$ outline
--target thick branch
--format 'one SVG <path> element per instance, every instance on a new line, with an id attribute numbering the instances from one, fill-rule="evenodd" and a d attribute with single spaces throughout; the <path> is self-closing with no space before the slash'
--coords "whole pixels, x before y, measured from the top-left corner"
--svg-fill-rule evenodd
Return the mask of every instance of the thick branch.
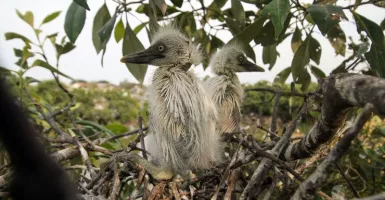
<path id="1" fill-rule="evenodd" d="M 306 136 L 298 142 L 290 145 L 283 151 L 280 157 L 285 160 L 293 160 L 310 157 L 320 145 L 325 143 L 331 139 L 343 124 L 346 112 L 347 109 L 351 107 L 363 107 L 365 104 L 370 103 L 374 105 L 380 115 L 385 116 L 385 80 L 377 77 L 357 74 L 344 73 L 331 76 L 323 81 L 322 86 L 323 97 L 321 116 Z"/>
<path id="2" fill-rule="evenodd" d="M 382 194 L 378 194 L 376 195 L 363 198 L 358 198 L 360 199 L 356 198 L 351 200 L 381 200 L 385 199 L 385 193 L 380 193 Z"/>
<path id="3" fill-rule="evenodd" d="M 351 142 L 360 131 L 365 123 L 371 116 L 371 114 L 374 109 L 372 104 L 368 104 L 358 118 L 352 128 L 350 128 L 340 141 L 340 142 L 336 144 L 328 155 L 319 166 L 308 179 L 301 184 L 294 195 L 291 199 L 295 200 L 306 199 L 312 199 L 317 189 L 321 187 L 326 181 L 333 168 L 332 166 L 336 160 L 338 160 L 348 149 L 351 143 Z"/>

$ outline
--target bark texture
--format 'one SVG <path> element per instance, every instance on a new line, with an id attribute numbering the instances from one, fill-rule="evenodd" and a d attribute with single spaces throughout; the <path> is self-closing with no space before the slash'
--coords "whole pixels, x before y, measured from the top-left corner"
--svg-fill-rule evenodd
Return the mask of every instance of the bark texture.
<path id="1" fill-rule="evenodd" d="M 322 84 L 322 89 L 323 97 L 321 114 L 318 120 L 306 136 L 296 143 L 291 144 L 284 149 L 280 155 L 281 159 L 289 161 L 310 157 L 320 145 L 325 143 L 331 139 L 342 125 L 343 125 L 346 112 L 347 109 L 353 107 L 363 107 L 365 104 L 370 103 L 374 105 L 379 115 L 385 116 L 385 80 L 377 77 L 358 74 L 344 73 L 342 74 L 336 74 L 325 79 Z"/>

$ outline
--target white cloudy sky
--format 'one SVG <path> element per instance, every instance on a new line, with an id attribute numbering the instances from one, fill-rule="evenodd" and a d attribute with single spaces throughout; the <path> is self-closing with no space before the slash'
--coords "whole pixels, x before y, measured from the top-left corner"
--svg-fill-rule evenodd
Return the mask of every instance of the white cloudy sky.
<path id="1" fill-rule="evenodd" d="M 121 46 L 121 42 L 117 44 L 112 36 L 108 45 L 103 68 L 100 63 L 100 55 L 97 55 L 92 44 L 92 27 L 93 19 L 99 7 L 103 4 L 104 0 L 93 0 L 87 2 L 92 10 L 87 12 L 87 18 L 85 26 L 82 32 L 76 42 L 77 48 L 70 53 L 63 56 L 60 61 L 60 70 L 76 79 L 81 79 L 91 81 L 106 80 L 116 84 L 124 80 L 136 82 L 134 78 L 123 64 L 119 61 L 122 55 Z M 1 20 L 0 33 L 0 57 L 2 61 L 2 66 L 13 69 L 18 69 L 14 63 L 18 60 L 14 55 L 13 48 L 22 48 L 24 44 L 20 41 L 5 41 L 4 32 L 14 32 L 21 33 L 31 39 L 36 40 L 30 27 L 17 16 L 15 9 L 19 9 L 23 13 L 28 10 L 32 11 L 35 16 L 35 23 L 40 23 L 45 16 L 55 11 L 62 11 L 61 15 L 53 22 L 43 27 L 43 31 L 48 34 L 58 32 L 61 37 L 65 34 L 63 26 L 66 11 L 72 0 L 62 0 L 58 1 L 46 0 L 0 0 L 0 16 Z M 279 71 L 290 65 L 293 54 L 290 45 L 291 36 L 278 46 L 279 57 L 276 64 L 272 70 L 261 73 L 243 73 L 239 74 L 242 83 L 253 83 L 260 80 L 272 80 Z M 334 50 L 326 39 L 317 31 L 312 35 L 321 43 L 322 49 L 322 54 L 320 66 L 327 74 L 344 59 L 340 56 L 335 56 Z M 364 5 L 356 11 L 379 24 L 385 17 L 385 9 L 378 8 L 370 5 Z M 42 80 L 52 78 L 51 74 L 45 69 L 32 69 L 26 75 Z M 346 22 L 341 22 L 341 26 L 347 36 L 358 37 L 354 22 Z M 45 47 L 50 61 L 54 63 L 55 59 L 55 51 L 48 41 Z M 255 52 L 257 56 L 257 64 L 267 69 L 262 62 L 262 47 L 256 47 Z M 150 44 L 144 29 L 138 36 L 146 48 Z M 210 74 L 209 70 L 203 71 L 203 67 L 199 66 L 194 69 L 199 77 L 203 77 L 208 74 Z M 149 73 L 147 73 L 145 80 L 145 84 L 150 83 L 151 75 L 156 67 L 149 67 Z M 231 34 L 219 34 L 218 35 L 225 43 L 231 39 Z M 116 5 L 113 1 L 107 0 L 108 5 L 111 12 L 113 11 Z M 140 23 L 133 17 L 130 21 L 131 26 L 134 27 Z M 249 4 L 243 3 L 245 10 L 251 10 L 256 8 Z M 342 5 L 346 5 L 349 1 L 341 0 L 337 2 Z M 345 12 L 349 19 L 353 18 L 349 12 Z M 225 8 L 230 6 L 230 0 L 225 6 Z M 169 0 L 166 0 L 168 4 L 172 5 Z M 310 0 L 301 0 L 301 2 Z"/>

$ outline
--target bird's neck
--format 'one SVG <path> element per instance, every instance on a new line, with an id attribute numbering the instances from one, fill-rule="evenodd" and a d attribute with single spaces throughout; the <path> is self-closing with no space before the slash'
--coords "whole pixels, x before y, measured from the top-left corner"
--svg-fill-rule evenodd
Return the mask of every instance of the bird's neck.
<path id="1" fill-rule="evenodd" d="M 227 78 L 231 80 L 236 79 L 238 80 L 238 78 L 234 70 L 228 69 L 224 69 L 220 71 L 216 71 L 215 74 L 219 76 L 221 76 L 225 78 Z"/>

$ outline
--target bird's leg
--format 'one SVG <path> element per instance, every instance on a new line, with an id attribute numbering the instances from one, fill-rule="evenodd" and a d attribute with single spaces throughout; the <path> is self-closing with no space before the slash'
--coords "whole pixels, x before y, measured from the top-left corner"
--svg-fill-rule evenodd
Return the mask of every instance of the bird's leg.
<path id="1" fill-rule="evenodd" d="M 133 153 L 122 152 L 117 154 L 110 160 L 106 162 L 101 164 L 101 169 L 105 170 L 106 168 L 110 167 L 111 163 L 114 162 L 123 162 L 128 161 L 141 165 L 148 173 L 152 175 L 152 177 L 158 181 L 170 180 L 173 178 L 174 174 L 172 169 L 168 167 L 161 167 L 156 165 L 150 161 L 149 161 L 138 155 Z"/>
<path id="2" fill-rule="evenodd" d="M 129 153 L 129 154 L 118 155 L 121 159 L 130 161 L 141 165 L 148 173 L 152 175 L 153 178 L 159 181 L 166 180 L 170 180 L 173 178 L 174 174 L 172 169 L 168 167 L 161 167 L 154 164 L 152 162 L 145 159 L 136 154 Z"/>

